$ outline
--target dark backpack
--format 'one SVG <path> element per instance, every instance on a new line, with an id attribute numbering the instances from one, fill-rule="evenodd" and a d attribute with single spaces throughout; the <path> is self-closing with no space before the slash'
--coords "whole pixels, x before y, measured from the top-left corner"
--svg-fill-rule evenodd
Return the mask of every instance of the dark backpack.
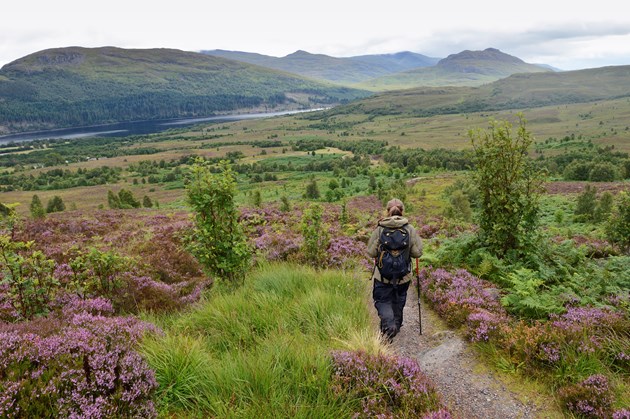
<path id="1" fill-rule="evenodd" d="M 393 228 L 381 226 L 382 230 L 380 236 L 377 260 L 376 264 L 379 269 L 381 277 L 390 281 L 395 284 L 406 275 L 410 272 L 410 239 L 409 230 L 406 228 L 407 224 L 397 228 Z"/>

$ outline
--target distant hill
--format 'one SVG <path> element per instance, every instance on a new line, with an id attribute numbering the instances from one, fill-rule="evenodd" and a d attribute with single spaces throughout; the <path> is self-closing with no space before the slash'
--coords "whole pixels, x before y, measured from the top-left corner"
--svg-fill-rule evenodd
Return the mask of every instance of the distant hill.
<path id="1" fill-rule="evenodd" d="M 135 120 L 206 116 L 229 111 L 253 109 L 287 109 L 335 104 L 359 97 L 364 97 L 369 93 L 306 79 L 299 76 L 209 55 L 170 49 L 123 49 L 111 47 L 97 48 L 70 47 L 45 50 L 30 55 L 6 65 L 0 69 L 0 133 L 32 129 L 76 126 Z"/>
<path id="2" fill-rule="evenodd" d="M 466 50 L 457 54 L 453 54 L 441 60 L 434 67 L 419 68 L 381 77 L 358 84 L 362 88 L 374 90 L 387 90 L 409 88 L 423 86 L 480 86 L 517 73 L 536 73 L 552 71 L 539 65 L 525 63 L 520 59 L 493 48 L 489 48 L 482 51 L 472 51 Z"/>
<path id="3" fill-rule="evenodd" d="M 368 55 L 341 58 L 320 54 L 312 54 L 308 52 L 299 50 L 284 57 L 275 57 L 253 53 L 235 51 L 211 50 L 202 52 L 206 54 L 249 63 L 296 74 L 318 80 L 322 80 L 340 84 L 353 84 L 381 76 L 420 67 L 434 66 L 440 59 L 425 56 L 421 54 L 409 52 L 401 52 L 394 54 Z"/>
<path id="4" fill-rule="evenodd" d="M 443 114 L 463 113 L 512 109 L 521 109 L 553 105 L 590 102 L 594 101 L 630 97 L 630 66 L 613 66 L 600 68 L 563 72 L 521 73 L 478 87 L 426 87 L 382 93 L 326 112 L 325 115 L 356 113 L 365 113 L 374 115 L 385 114 L 409 114 L 419 116 L 429 116 Z"/>

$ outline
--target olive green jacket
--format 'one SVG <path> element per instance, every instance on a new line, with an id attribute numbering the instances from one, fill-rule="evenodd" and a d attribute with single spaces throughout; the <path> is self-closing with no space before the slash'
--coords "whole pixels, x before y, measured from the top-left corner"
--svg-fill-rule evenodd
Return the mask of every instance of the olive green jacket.
<path id="1" fill-rule="evenodd" d="M 380 242 L 380 236 L 382 231 L 382 227 L 395 228 L 407 225 L 406 227 L 409 232 L 410 242 L 410 258 L 419 258 L 422 254 L 422 242 L 417 232 L 413 226 L 409 224 L 407 218 L 400 216 L 385 217 L 379 221 L 378 226 L 373 232 L 368 242 L 367 249 L 367 254 L 372 258 L 376 258 L 378 254 L 378 250 Z M 390 281 L 381 277 L 378 267 L 373 269 L 372 279 L 380 281 L 388 284 Z M 411 273 L 405 276 L 399 283 L 405 283 L 411 281 L 413 274 L 413 268 Z"/>

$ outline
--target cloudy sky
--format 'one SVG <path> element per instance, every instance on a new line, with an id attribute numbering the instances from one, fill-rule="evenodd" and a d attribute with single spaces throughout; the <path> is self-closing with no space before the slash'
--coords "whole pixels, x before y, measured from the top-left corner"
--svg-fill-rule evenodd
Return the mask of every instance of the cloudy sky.
<path id="1" fill-rule="evenodd" d="M 494 0 L 381 0 L 319 0 L 310 2 L 295 0 L 183 0 L 176 1 L 148 0 L 32 0 L 3 3 L 0 30 L 0 66 L 31 53 L 49 48 L 66 46 L 142 48 L 168 47 L 191 51 L 206 49 L 223 49 L 253 52 L 276 56 L 284 56 L 299 49 L 336 56 L 390 53 L 407 50 L 434 57 L 443 57 L 466 49 L 477 50 L 493 47 L 532 63 L 544 63 L 565 70 L 616 65 L 630 65 L 630 19 L 621 0 L 587 0 L 585 6 L 574 0 L 528 0 L 524 1 Z"/>

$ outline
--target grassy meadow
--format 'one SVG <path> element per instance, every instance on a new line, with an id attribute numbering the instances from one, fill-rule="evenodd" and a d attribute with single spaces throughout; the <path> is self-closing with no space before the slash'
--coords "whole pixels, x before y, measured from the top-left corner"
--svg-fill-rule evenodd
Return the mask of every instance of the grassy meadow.
<path id="1" fill-rule="evenodd" d="M 164 335 L 149 339 L 141 348 L 160 385 L 157 396 L 158 410 L 167 415 L 182 417 L 271 417 L 279 414 L 283 417 L 319 417 L 350 416 L 358 405 L 358 400 L 345 400 L 333 389 L 330 356 L 330 350 L 361 350 L 376 354 L 381 348 L 368 307 L 368 284 L 352 274 L 337 271 L 319 272 L 303 267 L 275 264 L 256 268 L 248 278 L 245 286 L 233 293 L 214 291 L 192 310 L 175 316 L 148 318 L 164 330 Z"/>

